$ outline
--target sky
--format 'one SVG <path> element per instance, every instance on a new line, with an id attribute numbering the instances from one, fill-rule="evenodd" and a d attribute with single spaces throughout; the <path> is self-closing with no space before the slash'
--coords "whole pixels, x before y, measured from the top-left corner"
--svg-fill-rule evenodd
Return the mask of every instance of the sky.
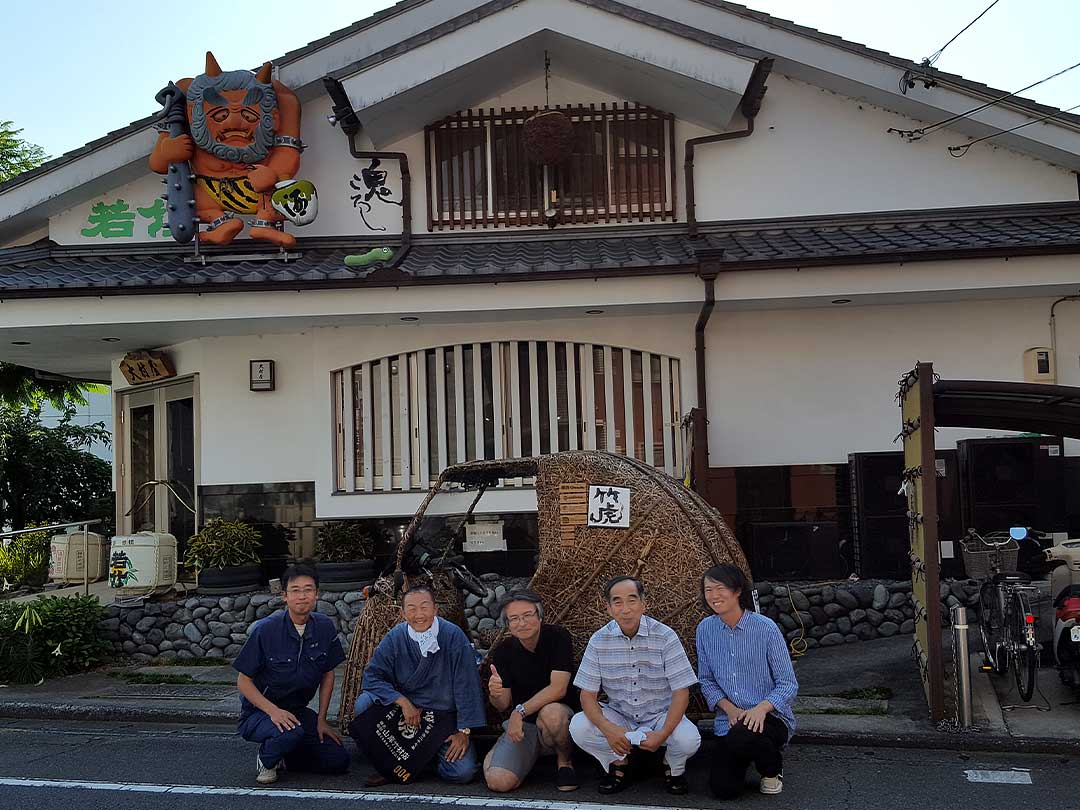
<path id="1" fill-rule="evenodd" d="M 278 0 L 192 0 L 167 4 L 127 0 L 44 0 L 9 3 L 3 9 L 5 45 L 0 54 L 0 118 L 25 129 L 22 136 L 55 157 L 158 110 L 154 94 L 169 81 L 201 72 L 205 50 L 212 49 L 224 69 L 251 68 L 392 5 L 390 0 L 313 0 L 300 4 Z M 945 51 L 935 67 L 1012 92 L 1080 61 L 1080 0 L 999 0 L 998 4 Z M 748 0 L 747 6 L 918 62 L 936 51 L 992 2 L 985 0 Z M 1080 104 L 1080 67 L 1023 95 L 1065 109 Z M 659 12 L 666 0 L 654 0 Z"/>

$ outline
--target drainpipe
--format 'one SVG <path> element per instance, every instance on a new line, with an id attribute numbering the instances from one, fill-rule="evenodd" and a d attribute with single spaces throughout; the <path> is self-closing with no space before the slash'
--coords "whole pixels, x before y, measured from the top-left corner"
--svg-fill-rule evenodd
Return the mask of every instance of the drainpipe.
<path id="1" fill-rule="evenodd" d="M 1058 366 L 1056 334 L 1055 307 L 1060 303 L 1080 300 L 1080 295 L 1071 295 L 1062 297 L 1053 302 L 1050 309 L 1049 328 L 1050 326 L 1050 343 L 1051 353 L 1055 369 L 1055 379 Z"/>
<path id="2" fill-rule="evenodd" d="M 333 113 L 328 118 L 332 126 L 339 126 L 348 139 L 350 152 L 353 158 L 360 160 L 397 160 L 400 167 L 402 182 L 402 234 L 401 245 L 389 262 L 384 265 L 384 269 L 394 269 L 401 263 L 411 246 L 412 217 L 411 206 L 411 177 L 407 155 L 402 152 L 380 151 L 364 151 L 357 148 L 356 142 L 362 126 L 340 81 L 330 76 L 325 76 L 322 82 L 333 103 Z"/>
<path id="3" fill-rule="evenodd" d="M 702 265 L 699 274 L 705 285 L 705 297 L 695 325 L 695 350 L 697 405 L 690 413 L 692 434 L 693 452 L 690 463 L 694 490 L 702 494 L 705 486 L 709 464 L 707 404 L 706 355 L 705 331 L 715 304 L 715 280 L 719 272 L 719 263 L 709 262 Z"/>
<path id="4" fill-rule="evenodd" d="M 687 232 L 691 238 L 697 238 L 698 232 L 696 213 L 694 176 L 694 156 L 696 146 L 749 137 L 754 132 L 754 120 L 761 107 L 762 100 L 767 89 L 765 83 L 775 61 L 771 58 L 764 58 L 757 63 L 751 76 L 740 104 L 740 110 L 747 121 L 747 127 L 742 130 L 686 140 L 685 147 L 684 169 L 687 200 L 686 204 Z"/>

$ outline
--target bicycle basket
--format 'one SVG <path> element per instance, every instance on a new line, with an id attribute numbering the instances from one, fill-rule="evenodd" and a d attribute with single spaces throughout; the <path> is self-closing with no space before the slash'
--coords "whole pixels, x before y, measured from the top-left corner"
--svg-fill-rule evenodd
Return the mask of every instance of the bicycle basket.
<path id="1" fill-rule="evenodd" d="M 1015 571 L 1019 552 L 1019 545 L 1016 540 L 1010 538 L 1004 545 L 998 546 L 991 545 L 978 538 L 969 537 L 960 541 L 965 570 L 969 578 L 978 579 L 985 579 L 991 576 L 992 568 L 1001 571 Z"/>

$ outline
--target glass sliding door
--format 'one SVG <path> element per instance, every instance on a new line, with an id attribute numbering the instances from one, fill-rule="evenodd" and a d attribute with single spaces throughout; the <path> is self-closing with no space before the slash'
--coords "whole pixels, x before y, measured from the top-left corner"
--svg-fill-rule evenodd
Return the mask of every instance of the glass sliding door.
<path id="1" fill-rule="evenodd" d="M 178 541 L 178 555 L 182 559 L 188 540 L 195 531 L 195 515 L 188 506 L 197 508 L 195 501 L 198 478 L 197 449 L 197 412 L 194 381 L 188 381 L 154 388 L 121 392 L 120 425 L 118 448 L 119 473 L 118 479 L 120 515 L 117 522 L 119 532 L 158 531 L 172 533 Z M 152 485 L 150 481 L 168 481 L 175 493 L 165 486 Z"/>

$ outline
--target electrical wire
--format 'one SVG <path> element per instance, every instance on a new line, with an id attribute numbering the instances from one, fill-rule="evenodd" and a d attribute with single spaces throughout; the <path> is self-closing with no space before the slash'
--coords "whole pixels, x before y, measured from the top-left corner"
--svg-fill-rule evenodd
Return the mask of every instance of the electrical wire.
<path id="1" fill-rule="evenodd" d="M 945 50 L 957 39 L 993 8 L 1001 0 L 993 0 L 993 2 L 977 16 L 940 48 L 928 57 L 921 63 L 923 67 L 930 67 L 937 61 Z"/>
<path id="2" fill-rule="evenodd" d="M 1062 113 L 1067 113 L 1080 108 L 1080 103 L 1067 109 L 1053 112 L 1042 117 L 1008 129 L 979 138 L 967 144 L 955 146 L 949 146 L 948 151 L 951 156 L 955 158 L 960 158 L 965 156 L 970 148 L 976 144 L 999 136 L 1005 134 L 1010 133 L 1025 127 L 1048 120 Z"/>
<path id="3" fill-rule="evenodd" d="M 1020 89 L 1001 96 L 971 109 L 930 125 L 912 130 L 902 130 L 895 128 L 889 128 L 886 132 L 898 134 L 910 141 L 919 140 L 930 132 L 948 124 L 975 114 L 1026 91 L 1038 86 L 1080 67 L 1079 62 Z M 1051 117 L 1062 111 L 1057 111 L 1040 120 Z M 1036 120 L 1028 123 L 1037 123 Z"/>

